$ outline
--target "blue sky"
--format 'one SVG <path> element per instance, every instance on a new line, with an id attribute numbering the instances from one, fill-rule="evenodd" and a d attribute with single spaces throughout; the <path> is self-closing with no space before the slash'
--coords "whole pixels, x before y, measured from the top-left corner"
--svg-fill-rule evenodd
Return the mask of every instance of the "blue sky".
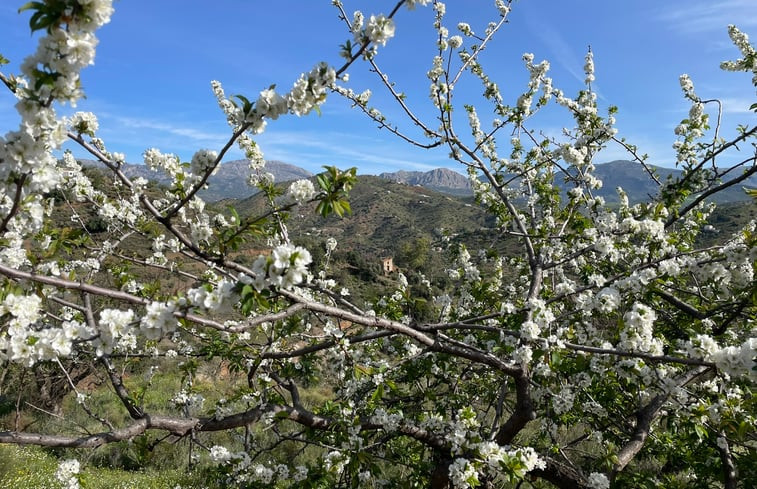
<path id="1" fill-rule="evenodd" d="M 129 162 L 140 163 L 142 151 L 153 146 L 189 159 L 197 148 L 219 149 L 230 135 L 210 88 L 210 80 L 221 80 L 227 93 L 241 93 L 254 100 L 260 91 L 275 83 L 285 93 L 300 74 L 322 60 L 339 65 L 338 48 L 349 36 L 329 0 L 213 0 L 118 0 L 111 23 L 101 29 L 96 64 L 84 71 L 82 80 L 87 96 L 76 108 L 98 114 L 102 136 L 110 150 L 124 152 Z M 520 57 L 526 51 L 551 62 L 554 85 L 572 95 L 582 88 L 583 57 L 589 44 L 593 48 L 601 106 L 618 105 L 617 126 L 621 134 L 651 156 L 651 163 L 672 166 L 672 130 L 686 114 L 688 106 L 680 95 L 679 74 L 690 74 L 701 97 L 719 97 L 725 103 L 724 136 L 739 123 L 757 124 L 755 113 L 747 110 L 756 97 L 748 74 L 723 73 L 718 67 L 720 62 L 740 55 L 728 38 L 725 25 L 734 23 L 757 40 L 757 0 L 638 0 L 634 2 L 582 0 L 518 0 L 508 21 L 482 59 L 507 100 L 514 103 L 527 78 Z M 376 127 L 334 94 L 322 108 L 322 115 L 288 116 L 269 123 L 266 132 L 257 138 L 267 159 L 278 159 L 317 172 L 322 165 L 357 166 L 360 173 L 405 170 L 425 170 L 442 166 L 454 168 L 444 151 L 419 151 Z M 427 7 L 398 13 L 396 37 L 379 51 L 378 63 L 407 95 L 409 104 L 423 117 L 433 117 L 425 75 L 434 53 L 433 12 Z M 23 1 L 0 1 L 0 53 L 12 61 L 2 72 L 15 72 L 23 57 L 35 49 L 35 38 L 28 33 L 28 13 L 16 13 Z M 447 24 L 453 35 L 458 21 L 468 21 L 476 32 L 483 32 L 487 21 L 497 17 L 491 0 L 449 0 Z M 374 93 L 373 101 L 390 119 L 399 113 L 378 90 L 377 79 L 360 63 L 351 68 L 349 86 L 359 92 L 370 86 Z M 571 120 L 553 110 L 532 122 L 531 128 L 556 136 Z M 387 13 L 395 3 L 391 1 L 344 0 L 347 12 Z M 0 130 L 3 134 L 16 126 L 12 96 L 3 92 L 0 96 Z M 476 84 L 460 84 L 458 101 L 478 103 Z M 596 162 L 610 161 L 625 156 L 618 148 L 609 148 Z M 484 120 L 489 108 L 477 105 Z"/>

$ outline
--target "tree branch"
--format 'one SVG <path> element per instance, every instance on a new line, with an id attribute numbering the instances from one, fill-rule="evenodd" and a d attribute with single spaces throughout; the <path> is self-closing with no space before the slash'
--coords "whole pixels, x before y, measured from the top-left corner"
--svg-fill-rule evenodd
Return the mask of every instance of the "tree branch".
<path id="1" fill-rule="evenodd" d="M 650 432 L 652 424 L 656 419 L 658 415 L 670 396 L 670 392 L 664 392 L 654 397 L 651 401 L 641 408 L 635 414 L 635 430 L 629 442 L 621 448 L 617 456 L 617 461 L 612 470 L 612 478 L 614 479 L 633 459 L 643 447 L 646 440 Z M 699 367 L 699 368 L 691 370 L 680 376 L 676 381 L 676 385 L 681 386 L 685 385 L 708 370 L 708 367 Z"/>

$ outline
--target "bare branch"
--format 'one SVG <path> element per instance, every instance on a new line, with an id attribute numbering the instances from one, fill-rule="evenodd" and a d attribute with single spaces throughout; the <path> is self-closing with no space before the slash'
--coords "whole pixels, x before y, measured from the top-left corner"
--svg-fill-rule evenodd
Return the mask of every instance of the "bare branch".
<path id="1" fill-rule="evenodd" d="M 665 392 L 657 395 L 635 413 L 635 429 L 632 437 L 619 451 L 617 457 L 617 461 L 613 467 L 613 478 L 625 468 L 633 459 L 643 447 L 646 440 L 649 435 L 651 427 L 670 396 L 670 392 Z M 675 381 L 676 385 L 681 386 L 685 385 L 697 377 L 708 371 L 708 367 L 699 367 L 683 374 Z"/>

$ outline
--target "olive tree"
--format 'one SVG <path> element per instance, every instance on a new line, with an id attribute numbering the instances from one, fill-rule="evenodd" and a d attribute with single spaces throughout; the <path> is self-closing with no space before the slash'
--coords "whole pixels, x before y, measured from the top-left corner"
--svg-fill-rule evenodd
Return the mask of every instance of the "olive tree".
<path id="1" fill-rule="evenodd" d="M 0 433 L 0 442 L 85 450 L 140 437 L 153 444 L 184 439 L 203 460 L 212 461 L 224 485 L 246 487 L 580 487 L 740 487 L 757 478 L 754 387 L 757 231 L 753 222 L 714 245 L 701 245 L 713 196 L 757 173 L 754 126 L 740 126 L 732 140 L 720 137 L 721 120 L 709 122 L 716 99 L 699 95 L 687 75 L 679 81 L 691 108 L 674 132 L 679 176 L 661 180 L 633 146 L 616 134 L 614 107 L 605 115 L 598 110 L 592 53 L 586 54 L 586 87 L 574 96 L 565 95 L 548 75 L 549 63 L 522 56 L 529 83 L 518 93 L 503 93 L 479 57 L 507 23 L 511 2 L 493 1 L 491 23 L 478 32 L 464 22 L 448 29 L 443 2 L 426 0 L 387 1 L 388 15 L 348 14 L 341 1 L 333 1 L 350 37 L 341 48 L 342 66 L 322 62 L 296 80 L 286 94 L 270 87 L 251 97 L 227 95 L 218 81 L 211 85 L 231 132 L 223 148 L 198 150 L 189 162 L 154 148 L 144 149 L 144 163 L 171 178 L 162 189 L 123 173 L 124 155 L 108 150 L 93 113 L 59 117 L 55 109 L 82 97 L 78 73 L 94 60 L 95 32 L 114 13 L 110 0 L 52 0 L 27 3 L 32 31 L 41 31 L 38 50 L 23 62 L 20 75 L 0 74 L 20 114 L 21 126 L 2 135 L 0 154 L 0 363 L 30 377 L 60 373 L 72 402 L 59 404 L 49 431 L 10 420 Z M 319 269 L 287 229 L 287 217 L 298 205 L 326 216 L 350 212 L 348 193 L 356 181 L 355 170 L 329 168 L 315 179 L 294 182 L 283 189 L 272 181 L 255 138 L 270 120 L 315 111 L 330 93 L 349 98 L 357 109 L 402 141 L 424 148 L 444 147 L 471 179 L 478 204 L 496 219 L 497 236 L 517 242 L 519 253 L 503 255 L 453 245 L 446 271 L 452 285 L 433 299 L 431 319 L 413 317 L 415 297 L 401 273 L 393 293 L 370 305 L 358 304 L 331 277 L 329 257 L 339 243 L 329 237 Z M 433 8 L 438 50 L 427 72 L 430 99 L 410 100 L 381 68 L 381 47 L 394 36 L 396 15 L 414 15 L 402 9 Z M 231 148 L 238 146 L 250 161 L 250 183 L 266 197 L 269 210 L 251 216 L 206 204 L 198 195 Z M 632 204 L 619 188 L 620 205 L 610 207 L 597 194 L 594 157 L 609 145 L 620 145 L 659 188 L 647 202 Z M 369 103 L 368 92 L 348 87 L 345 69 L 362 64 L 377 74 L 375 90 L 387 90 L 404 120 L 390 120 Z M 746 35 L 731 25 L 728 31 L 741 57 L 720 67 L 757 74 L 757 56 Z M 560 137 L 539 135 L 532 116 L 552 106 L 562 110 L 569 127 Z M 105 413 L 79 375 L 84 367 L 110 385 L 99 389 L 117 401 L 121 414 Z M 224 369 L 225 397 L 203 398 L 197 373 L 209 365 Z M 157 406 L 145 398 L 157 376 L 169 375 L 181 380 L 170 401 Z M 455 87 L 465 78 L 480 84 L 483 95 L 477 107 L 457 104 Z M 97 179 L 61 146 L 68 140 L 100 164 Z M 57 474 L 61 480 L 76 487 L 78 464 L 67 460 Z M 265 246 L 245 265 L 236 251 L 251 241 Z M 498 117 L 488 130 L 478 119 L 481 109 Z M 26 388 L 18 385 L 3 400 L 23 399 Z M 431 103 L 436 115 L 425 120 L 416 109 Z M 740 162 L 724 167 L 715 164 L 727 154 Z M 86 220 L 95 218 L 105 233 L 86 228 Z"/>

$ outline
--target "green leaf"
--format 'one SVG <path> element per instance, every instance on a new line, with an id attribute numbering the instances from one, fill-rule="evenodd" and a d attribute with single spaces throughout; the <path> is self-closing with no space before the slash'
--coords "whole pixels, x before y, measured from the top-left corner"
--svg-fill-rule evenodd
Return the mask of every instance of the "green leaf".
<path id="1" fill-rule="evenodd" d="M 320 187 L 324 190 L 328 190 L 328 182 L 325 178 L 324 174 L 320 174 L 316 176 L 316 179 Z"/>
<path id="2" fill-rule="evenodd" d="M 23 5 L 18 9 L 18 13 L 22 13 L 22 12 L 27 10 L 34 9 L 38 10 L 43 9 L 46 7 L 44 3 L 40 2 L 31 1 Z"/>
<path id="3" fill-rule="evenodd" d="M 380 400 L 383 398 L 384 392 L 384 387 L 383 383 L 378 385 L 371 398 L 371 400 L 375 402 Z"/>
<path id="4" fill-rule="evenodd" d="M 30 27 L 32 31 L 40 30 L 52 24 L 51 19 L 42 12 L 37 10 L 31 17 L 29 23 Z"/>
<path id="5" fill-rule="evenodd" d="M 738 439 L 740 440 L 744 440 L 747 434 L 748 433 L 749 433 L 751 429 L 751 425 L 745 421 L 743 421 L 739 423 L 737 430 Z"/>
<path id="6" fill-rule="evenodd" d="M 696 434 L 700 441 L 706 438 L 707 436 L 707 432 L 704 426 L 703 426 L 699 424 L 694 424 L 694 429 Z"/>
<path id="7" fill-rule="evenodd" d="M 242 111 L 244 114 L 248 114 L 252 109 L 252 103 L 249 99 L 242 95 L 232 95 L 231 99 L 235 98 L 239 100 L 242 104 Z"/>
<path id="8" fill-rule="evenodd" d="M 331 206 L 334 213 L 335 213 L 340 217 L 342 217 L 344 213 L 343 207 L 339 201 L 334 201 Z"/>

